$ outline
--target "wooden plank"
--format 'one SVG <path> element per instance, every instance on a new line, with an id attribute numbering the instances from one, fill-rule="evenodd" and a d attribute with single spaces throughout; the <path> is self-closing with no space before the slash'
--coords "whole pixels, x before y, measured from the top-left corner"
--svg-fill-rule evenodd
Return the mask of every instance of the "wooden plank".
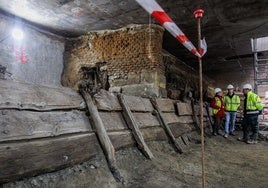
<path id="1" fill-rule="evenodd" d="M 139 128 L 146 128 L 151 127 L 160 126 L 160 124 L 157 118 L 157 117 L 154 116 L 150 113 L 145 113 L 135 112 L 137 113 L 133 113 L 133 115 L 136 121 Z"/>
<path id="2" fill-rule="evenodd" d="M 186 123 L 184 124 L 189 124 L 193 123 L 193 120 L 191 116 L 178 116 L 174 113 L 163 113 L 163 117 L 164 121 L 168 124 L 175 124 L 179 123 L 181 124 Z"/>
<path id="3" fill-rule="evenodd" d="M 173 134 L 170 128 L 169 128 L 167 123 L 164 118 L 164 113 L 161 112 L 160 107 L 159 107 L 156 99 L 155 98 L 151 98 L 151 102 L 155 109 L 155 112 L 159 121 L 164 129 L 166 133 L 178 152 L 181 153 L 183 153 L 182 149 L 176 140 L 176 139 Z"/>
<path id="4" fill-rule="evenodd" d="M 198 114 L 200 118 L 200 109 L 197 109 L 197 107 L 201 108 L 200 107 L 199 105 L 195 105 L 194 102 L 193 98 L 191 101 L 191 105 L 193 110 L 193 117 L 194 125 L 196 129 L 196 131 L 200 134 L 201 134 L 200 119 L 199 117 L 198 119 Z"/>
<path id="5" fill-rule="evenodd" d="M 97 136 L 93 133 L 82 133 L 75 135 L 63 135 L 56 137 L 52 137 L 40 139 L 25 140 L 18 142 L 8 142 L 0 143 L 0 184 L 5 182 L 18 180 L 23 178 L 35 176 L 36 175 L 53 171 L 84 162 L 102 151 L 98 143 Z M 128 129 L 123 131 L 115 132 L 107 132 L 116 150 L 126 147 L 135 146 L 136 142 L 133 137 L 132 133 Z M 162 127 L 154 127 L 152 128 L 148 128 L 140 129 L 146 141 L 167 140 L 167 138 Z"/>
<path id="6" fill-rule="evenodd" d="M 109 132 L 110 131 L 114 131 L 127 130 L 128 128 L 124 119 L 121 112 L 99 112 L 99 114 L 102 120 L 106 130 Z"/>
<path id="7" fill-rule="evenodd" d="M 163 128 L 161 127 L 154 127 L 150 128 L 142 128 L 141 131 L 144 137 L 145 141 L 161 141 L 168 140 L 168 138 Z"/>
<path id="8" fill-rule="evenodd" d="M 126 120 L 128 126 L 131 130 L 135 139 L 136 143 L 137 141 L 138 146 L 142 151 L 145 156 L 150 159 L 154 158 L 153 157 L 153 155 L 145 142 L 141 132 L 135 119 L 135 118 L 131 112 L 131 111 L 128 105 L 124 96 L 125 95 L 120 94 L 118 95 L 119 101 L 123 109 L 123 114 Z"/>
<path id="9" fill-rule="evenodd" d="M 134 146 L 136 145 L 136 142 L 131 132 L 132 131 L 126 130 L 125 131 L 113 132 L 108 132 L 108 134 L 116 150 L 118 150 L 122 148 Z M 161 141 L 168 140 L 163 128 L 161 127 L 153 127 L 149 128 L 144 128 L 140 129 L 145 141 Z"/>
<path id="10" fill-rule="evenodd" d="M 120 104 L 116 95 L 116 94 L 109 92 L 105 90 L 100 90 L 100 92 L 94 95 L 94 101 L 98 109 L 98 110 L 109 111 L 122 111 L 122 108 Z"/>
<path id="11" fill-rule="evenodd" d="M 134 138 L 130 130 L 122 130 L 124 131 L 112 132 L 108 132 L 109 137 L 116 150 L 118 150 L 122 148 L 128 147 L 135 146 L 136 143 Z"/>
<path id="12" fill-rule="evenodd" d="M 192 111 L 191 104 L 187 103 L 176 103 L 178 111 L 178 115 L 180 116 L 187 115 L 192 115 L 193 112 Z"/>
<path id="13" fill-rule="evenodd" d="M 126 102 L 129 107 L 131 111 L 136 112 L 152 112 L 154 109 L 148 98 L 141 98 L 141 97 L 125 95 L 124 97 L 125 97 Z"/>
<path id="14" fill-rule="evenodd" d="M 175 112 L 174 101 L 170 99 L 156 99 L 156 102 L 159 108 L 160 110 L 161 108 L 161 112 Z"/>
<path id="15" fill-rule="evenodd" d="M 194 105 L 194 109 L 193 113 L 197 116 L 200 116 L 200 106 L 198 105 Z"/>
<path id="16" fill-rule="evenodd" d="M 208 121 L 207 119 L 208 123 L 209 121 L 208 126 L 211 132 L 212 132 L 213 121 L 212 120 L 212 108 L 207 105 L 205 105 L 205 111 L 206 111 L 208 115 L 207 117 Z"/>
<path id="17" fill-rule="evenodd" d="M 9 143 L 4 143 L 0 144 L 0 184 L 5 182 L 17 180 L 26 177 L 31 177 L 43 173 L 61 169 L 76 164 L 86 161 L 101 151 L 95 134 L 91 133 L 89 134 L 84 134 L 54 137 L 47 139 L 38 139 L 29 141 L 25 141 Z"/>
<path id="18" fill-rule="evenodd" d="M 183 134 L 181 137 L 182 139 L 185 144 L 185 145 L 189 146 L 190 145 L 189 140 L 187 136 L 187 134 Z"/>
<path id="19" fill-rule="evenodd" d="M 109 137 L 106 131 L 105 127 L 99 114 L 97 108 L 94 104 L 92 99 L 89 93 L 87 93 L 84 89 L 80 89 L 80 91 L 87 104 L 87 108 L 90 114 L 90 116 L 94 124 L 94 129 L 95 127 L 96 132 L 105 155 L 108 163 L 108 165 L 116 181 L 121 181 L 123 180 L 121 176 L 116 163 L 115 154 L 115 150 Z"/>
<path id="20" fill-rule="evenodd" d="M 0 80 L 0 109 L 16 109 L 25 110 L 27 109 L 41 111 L 55 110 L 64 109 L 85 109 L 85 104 L 81 96 L 75 91 L 69 88 L 61 87 L 51 87 L 31 84 L 27 83 L 11 81 L 12 80 Z"/>
<path id="21" fill-rule="evenodd" d="M 92 131 L 90 123 L 85 113 L 77 110 L 69 111 L 37 112 L 29 111 L 7 110 L 0 110 L 0 142 L 5 141 L 27 139 L 40 138 L 45 137 L 56 136 L 71 133 L 88 132 Z"/>
<path id="22" fill-rule="evenodd" d="M 174 135 L 174 137 L 178 138 L 179 137 L 185 134 L 186 133 L 193 131 L 194 128 L 193 125 L 185 124 L 171 124 L 173 125 L 168 125 Z"/>

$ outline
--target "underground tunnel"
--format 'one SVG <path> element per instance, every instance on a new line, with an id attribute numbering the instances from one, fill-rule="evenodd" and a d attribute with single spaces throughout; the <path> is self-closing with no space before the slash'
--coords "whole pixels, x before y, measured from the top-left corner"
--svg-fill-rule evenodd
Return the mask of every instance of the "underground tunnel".
<path id="1" fill-rule="evenodd" d="M 252 187 L 263 188 L 268 186 L 268 74 L 267 2 L 247 0 L 241 1 L 218 1 L 204 0 L 198 1 L 130 0 L 126 1 L 110 0 L 62 0 L 52 1 L 14 0 L 0 1 L 0 187 L 6 188 L 43 187 L 155 187 Z M 230 90 L 238 97 L 239 103 L 234 110 L 228 110 Z M 228 115 L 235 112 L 233 130 L 225 129 L 233 124 L 226 124 Z M 223 94 L 221 105 L 215 108 L 214 101 L 220 99 L 219 92 Z M 222 122 L 218 124 L 217 114 L 223 108 Z M 219 130 L 215 131 L 216 124 Z"/>

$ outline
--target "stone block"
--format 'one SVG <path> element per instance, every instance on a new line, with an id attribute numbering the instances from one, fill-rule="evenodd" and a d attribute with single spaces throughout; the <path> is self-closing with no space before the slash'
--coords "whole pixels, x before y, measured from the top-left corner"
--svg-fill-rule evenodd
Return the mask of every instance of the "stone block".
<path id="1" fill-rule="evenodd" d="M 132 84 L 134 85 L 130 85 L 122 86 L 122 93 L 128 95 L 138 96 L 145 97 L 152 96 L 157 97 L 161 97 L 161 95 L 162 93 L 160 88 L 154 84 Z"/>

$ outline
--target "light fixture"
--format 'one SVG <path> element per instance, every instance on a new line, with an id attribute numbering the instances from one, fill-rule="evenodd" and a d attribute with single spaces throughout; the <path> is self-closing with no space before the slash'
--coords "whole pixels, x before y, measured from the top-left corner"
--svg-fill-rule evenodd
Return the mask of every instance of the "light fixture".
<path id="1" fill-rule="evenodd" d="M 23 36 L 23 31 L 22 30 L 18 28 L 14 28 L 12 31 L 12 35 L 14 39 L 18 40 L 22 40 L 24 35 Z"/>

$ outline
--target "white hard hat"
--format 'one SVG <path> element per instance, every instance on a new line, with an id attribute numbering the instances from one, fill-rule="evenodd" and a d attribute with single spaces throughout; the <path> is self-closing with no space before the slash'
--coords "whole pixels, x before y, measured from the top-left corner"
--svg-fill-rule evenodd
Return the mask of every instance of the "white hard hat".
<path id="1" fill-rule="evenodd" d="M 234 86 L 230 84 L 227 86 L 227 89 L 234 89 Z"/>
<path id="2" fill-rule="evenodd" d="M 223 91 L 219 88 L 215 88 L 214 93 L 215 91 L 215 95 L 216 94 Z"/>
<path id="3" fill-rule="evenodd" d="M 243 87 L 243 89 L 247 89 L 252 90 L 252 88 L 251 84 L 245 84 Z"/>

